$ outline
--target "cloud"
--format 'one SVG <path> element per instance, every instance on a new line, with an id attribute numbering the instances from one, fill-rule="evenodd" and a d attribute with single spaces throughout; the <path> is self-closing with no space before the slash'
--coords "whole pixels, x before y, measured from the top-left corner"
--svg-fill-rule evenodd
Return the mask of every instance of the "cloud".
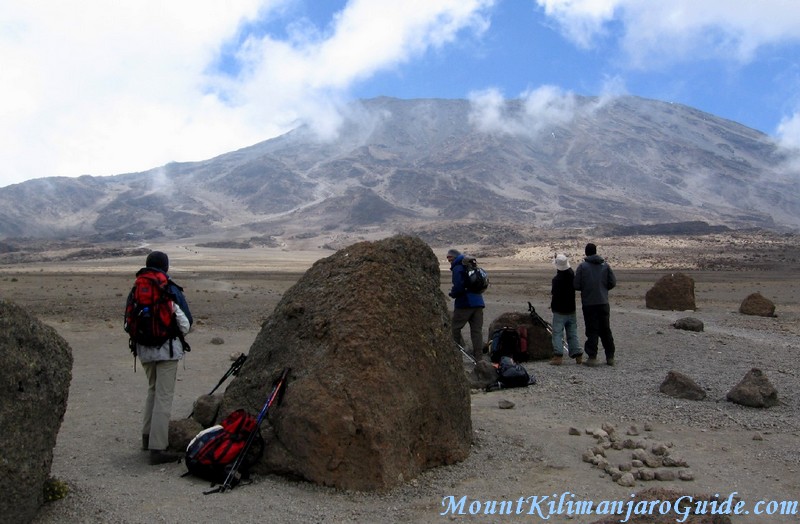
<path id="1" fill-rule="evenodd" d="M 757 2 L 736 2 L 734 7 L 729 0 L 672 0 L 656 2 L 649 0 L 537 0 L 537 4 L 556 21 L 566 37 L 584 48 L 591 47 L 604 38 L 610 38 L 610 26 L 615 23 L 615 30 L 621 31 L 620 45 L 633 67 L 648 68 L 652 64 L 660 64 L 693 59 L 715 58 L 745 63 L 750 61 L 761 47 L 800 40 L 800 2 L 787 2 L 783 0 L 764 0 Z"/>
<path id="2" fill-rule="evenodd" d="M 522 111 L 513 110 L 500 91 L 494 88 L 472 93 L 468 96 L 471 106 L 470 121 L 479 130 L 488 133 L 515 135 L 535 136 L 550 127 L 567 123 L 573 119 L 578 109 L 577 99 L 572 93 L 566 92 L 557 87 L 549 85 L 525 92 L 521 95 Z"/>
<path id="3" fill-rule="evenodd" d="M 269 33 L 270 25 L 292 9 L 297 0 L 186 0 L 122 2 L 88 0 L 77 2 L 12 2 L 0 9 L 0 141 L 0 186 L 35 177 L 84 174 L 107 175 L 147 169 L 172 161 L 201 160 L 276 136 L 305 121 L 312 121 L 322 136 L 333 135 L 341 120 L 340 110 L 351 86 L 380 71 L 397 67 L 433 49 L 449 45 L 466 32 L 480 34 L 487 29 L 487 13 L 495 0 L 408 0 L 350 0 L 323 29 L 303 21 L 291 24 L 286 37 Z M 228 70 L 218 66 L 223 55 L 233 57 L 238 67 Z"/>

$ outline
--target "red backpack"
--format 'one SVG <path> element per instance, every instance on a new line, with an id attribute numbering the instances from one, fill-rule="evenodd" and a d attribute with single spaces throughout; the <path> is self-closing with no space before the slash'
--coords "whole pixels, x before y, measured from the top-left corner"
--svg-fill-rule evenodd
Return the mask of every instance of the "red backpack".
<path id="1" fill-rule="evenodd" d="M 221 484 L 225 481 L 231 467 L 245 447 L 250 435 L 255 432 L 254 439 L 238 471 L 242 478 L 248 478 L 250 468 L 260 459 L 264 449 L 264 441 L 257 423 L 257 419 L 242 408 L 231 413 L 216 426 L 203 430 L 191 441 L 186 450 L 185 461 L 188 470 L 184 475 L 193 475 L 210 481 L 216 484 Z"/>
<path id="2" fill-rule="evenodd" d="M 165 273 L 147 268 L 138 272 L 134 285 L 127 298 L 124 322 L 124 329 L 130 335 L 129 346 L 136 355 L 136 344 L 154 347 L 159 347 L 167 341 L 177 336 L 179 332 L 172 308 L 172 303 L 167 291 L 168 279 Z"/>

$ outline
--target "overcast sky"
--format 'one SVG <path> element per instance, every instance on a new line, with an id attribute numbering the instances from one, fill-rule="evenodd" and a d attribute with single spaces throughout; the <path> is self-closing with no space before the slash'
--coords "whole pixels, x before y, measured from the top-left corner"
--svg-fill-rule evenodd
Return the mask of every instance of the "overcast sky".
<path id="1" fill-rule="evenodd" d="M 405 98 L 460 98 L 497 103 L 517 97 L 537 101 L 542 110 L 559 112 L 570 95 L 634 95 L 686 104 L 765 132 L 788 147 L 800 148 L 800 0 L 185 0 L 118 2 L 103 0 L 32 0 L 0 2 L 0 187 L 44 176 L 112 175 L 149 169 L 173 161 L 199 161 L 274 137 L 304 122 L 313 123 L 323 136 L 335 134 L 340 108 L 353 99 L 384 95 Z"/>

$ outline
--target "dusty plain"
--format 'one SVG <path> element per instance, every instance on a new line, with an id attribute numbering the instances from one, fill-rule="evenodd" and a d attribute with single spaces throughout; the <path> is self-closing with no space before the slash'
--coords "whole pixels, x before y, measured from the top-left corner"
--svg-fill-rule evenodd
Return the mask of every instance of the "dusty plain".
<path id="1" fill-rule="evenodd" d="M 758 501 L 800 501 L 800 398 L 798 394 L 800 315 L 800 253 L 796 236 L 753 233 L 691 237 L 630 237 L 594 239 L 615 270 L 620 284 L 611 294 L 612 326 L 617 344 L 617 366 L 589 368 L 572 364 L 555 367 L 541 361 L 525 364 L 539 383 L 526 389 L 472 393 L 473 450 L 466 462 L 433 469 L 387 493 L 354 493 L 268 476 L 223 494 L 203 495 L 208 483 L 186 477 L 184 464 L 150 466 L 137 446 L 146 375 L 134 365 L 121 324 L 124 299 L 144 256 L 64 261 L 58 254 L 22 264 L 0 265 L 0 297 L 20 304 L 59 332 L 70 344 L 75 358 L 68 407 L 55 450 L 51 475 L 69 484 L 69 496 L 43 506 L 36 523 L 269 522 L 287 523 L 392 522 L 553 522 L 590 523 L 603 515 L 549 514 L 547 504 L 564 496 L 566 501 L 629 501 L 632 493 L 656 486 L 696 494 L 719 494 L 723 500 L 734 492 L 749 513 L 732 517 L 734 522 L 782 523 L 800 521 L 800 515 L 754 515 Z M 180 366 L 172 418 L 188 416 L 194 400 L 214 387 L 230 365 L 232 353 L 247 352 L 261 325 L 282 295 L 314 261 L 332 252 L 318 249 L 255 248 L 246 250 L 201 248 L 186 244 L 149 245 L 170 253 L 172 278 L 184 287 L 197 323 L 189 337 L 193 350 Z M 530 301 L 547 320 L 553 252 L 566 251 L 575 265 L 586 239 L 578 238 L 517 247 L 501 257 L 475 246 L 492 278 L 487 296 L 486 323 L 505 311 L 526 311 Z M 607 423 L 623 434 L 633 425 L 647 442 L 664 442 L 687 462 L 695 480 L 638 482 L 632 487 L 622 487 L 580 457 L 595 441 L 585 430 Z M 680 271 L 696 279 L 696 312 L 646 310 L 643 295 L 663 274 Z M 781 404 L 769 409 L 746 408 L 724 400 L 727 392 L 753 367 L 761 368 L 778 390 Z M 442 514 L 449 496 L 481 502 L 539 497 L 542 512 L 505 515 Z M 688 375 L 708 391 L 704 401 L 676 400 L 657 391 L 662 379 L 673 369 Z M 777 304 L 776 318 L 750 317 L 737 313 L 741 300 L 757 291 Z M 706 330 L 696 333 L 673 329 L 672 322 L 686 315 L 702 319 Z M 442 259 L 442 291 L 447 292 L 450 276 Z M 501 398 L 514 402 L 514 409 L 499 409 Z M 443 260 L 447 245 L 434 248 Z M 630 460 L 619 451 L 610 460 Z M 579 428 L 581 435 L 569 435 L 570 428 Z M 761 503 L 761 510 L 780 506 Z M 376 355 L 391 348 L 375 347 Z M 218 336 L 225 344 L 210 343 Z"/>

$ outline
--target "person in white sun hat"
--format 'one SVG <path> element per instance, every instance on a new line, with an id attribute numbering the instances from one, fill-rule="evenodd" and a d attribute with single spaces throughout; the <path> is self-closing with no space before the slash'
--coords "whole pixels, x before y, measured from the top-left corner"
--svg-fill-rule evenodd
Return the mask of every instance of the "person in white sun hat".
<path id="1" fill-rule="evenodd" d="M 558 254 L 553 262 L 557 272 L 552 280 L 551 293 L 551 308 L 553 317 L 552 326 L 552 335 L 553 355 L 550 361 L 550 365 L 562 365 L 565 344 L 568 350 L 569 357 L 575 359 L 576 364 L 581 364 L 583 360 L 583 353 L 577 331 L 577 322 L 575 292 L 573 285 L 574 277 L 574 272 L 570 266 L 568 257 L 564 254 Z M 566 332 L 566 345 L 563 341 Z"/>

